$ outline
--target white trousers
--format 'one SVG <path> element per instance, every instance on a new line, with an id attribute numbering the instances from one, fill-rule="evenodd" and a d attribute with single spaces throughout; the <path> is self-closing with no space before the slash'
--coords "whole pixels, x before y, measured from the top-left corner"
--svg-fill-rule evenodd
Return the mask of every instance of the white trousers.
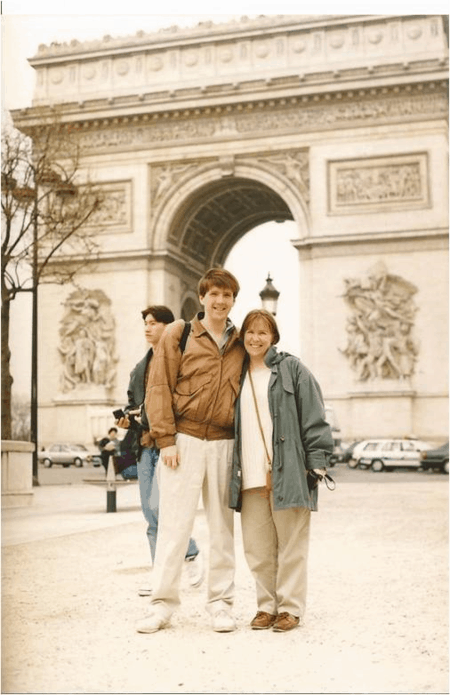
<path id="1" fill-rule="evenodd" d="M 256 492 L 243 492 L 241 518 L 244 550 L 246 559 L 256 584 L 257 606 L 259 610 L 272 614 L 287 612 L 302 619 L 305 611 L 307 584 L 307 564 L 309 544 L 310 510 L 305 508 L 292 508 L 284 510 L 273 510 L 273 494 L 268 498 L 264 498 Z"/>
<path id="2" fill-rule="evenodd" d="M 193 526 L 201 492 L 209 529 L 210 542 L 207 609 L 212 614 L 224 608 L 229 608 L 233 605 L 235 564 L 234 551 L 234 512 L 228 506 L 229 485 L 233 445 L 233 440 L 206 441 L 179 432 L 176 439 L 177 450 L 180 456 L 180 465 L 175 469 L 165 466 L 160 458 L 157 471 L 160 495 L 158 533 L 153 571 L 153 589 L 151 608 L 165 618 L 169 618 L 180 602 L 179 587 L 184 558 Z"/>

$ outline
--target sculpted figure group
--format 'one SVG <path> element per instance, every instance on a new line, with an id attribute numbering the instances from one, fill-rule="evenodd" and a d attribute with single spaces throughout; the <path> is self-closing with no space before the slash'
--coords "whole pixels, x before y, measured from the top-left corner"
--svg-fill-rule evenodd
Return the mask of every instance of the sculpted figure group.
<path id="1" fill-rule="evenodd" d="M 113 384 L 115 376 L 114 339 L 115 322 L 109 307 L 109 303 L 105 295 L 101 292 L 77 291 L 70 296 L 65 304 L 66 311 L 61 324 L 60 335 L 61 340 L 59 350 L 63 365 L 61 381 L 62 392 L 68 392 L 80 385 L 99 385 L 108 388 Z"/>
<path id="2" fill-rule="evenodd" d="M 380 379 L 406 379 L 413 374 L 418 352 L 418 347 L 412 336 L 412 331 L 416 309 L 412 298 L 417 289 L 410 283 L 397 276 L 389 275 L 384 266 L 379 265 L 365 282 L 355 279 L 346 280 L 345 299 L 353 310 L 347 324 L 348 342 L 346 347 L 342 352 L 349 360 L 350 365 L 361 381 Z"/>

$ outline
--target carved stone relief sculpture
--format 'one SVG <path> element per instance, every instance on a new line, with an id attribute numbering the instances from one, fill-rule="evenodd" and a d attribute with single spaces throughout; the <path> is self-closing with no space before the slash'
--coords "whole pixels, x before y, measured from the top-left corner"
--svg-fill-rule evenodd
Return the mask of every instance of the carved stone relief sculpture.
<path id="1" fill-rule="evenodd" d="M 343 124 L 349 125 L 353 123 L 386 123 L 403 121 L 405 117 L 413 117 L 417 119 L 447 117 L 448 111 L 448 98 L 445 93 L 437 92 L 428 94 L 420 93 L 408 95 L 397 95 L 394 91 L 393 96 L 343 101 L 341 98 L 337 103 L 318 101 L 305 96 L 305 102 L 290 107 L 240 111 L 237 105 L 238 113 L 221 117 L 213 117 L 205 110 L 203 114 L 197 118 L 187 117 L 178 117 L 168 122 L 148 122 L 148 115 L 144 115 L 135 127 L 115 127 L 113 122 L 107 127 L 88 131 L 84 131 L 78 135 L 81 148 L 92 150 L 106 151 L 145 147 L 156 142 L 188 142 L 193 140 L 219 138 L 224 136 L 231 137 L 259 132 L 263 133 L 284 131 L 307 132 L 339 127 Z"/>
<path id="2" fill-rule="evenodd" d="M 85 385 L 111 388 L 114 382 L 116 374 L 115 341 L 115 322 L 111 312 L 110 301 L 102 290 L 92 290 L 80 289 L 72 293 L 65 303 L 65 313 L 61 322 L 59 351 L 62 361 L 61 388 L 64 394 Z"/>
<path id="3" fill-rule="evenodd" d="M 169 164 L 165 166 L 158 166 L 152 167 L 151 187 L 153 204 L 156 205 L 160 199 L 171 187 L 175 185 L 182 175 L 187 171 L 192 168 L 192 164 L 181 165 L 175 164 L 173 165 Z"/>
<path id="4" fill-rule="evenodd" d="M 428 185 L 428 162 L 426 153 L 418 153 L 385 157 L 332 162 L 328 163 L 328 174 L 330 191 L 329 212 L 345 214 L 358 212 L 381 211 L 388 209 L 401 209 L 405 207 L 424 207 L 429 204 Z"/>
<path id="5" fill-rule="evenodd" d="M 123 232 L 131 231 L 132 186 L 131 181 L 118 182 L 104 183 L 99 186 L 99 190 L 103 196 L 103 201 L 101 207 L 93 214 L 89 220 L 88 226 L 94 226 L 100 229 L 105 229 L 106 233 Z"/>
<path id="6" fill-rule="evenodd" d="M 346 279 L 344 297 L 352 312 L 347 322 L 348 343 L 345 349 L 341 351 L 347 358 L 352 369 L 360 381 L 380 379 L 392 379 L 401 380 L 412 376 L 418 353 L 418 346 L 412 335 L 415 314 L 417 310 L 413 298 L 418 289 L 413 284 L 398 276 L 389 274 L 384 264 L 379 262 L 369 273 L 367 279 Z"/>
<path id="7" fill-rule="evenodd" d="M 285 152 L 270 157 L 258 158 L 260 162 L 274 166 L 284 175 L 292 181 L 296 187 L 302 194 L 307 203 L 309 200 L 309 191 L 310 187 L 309 176 L 309 154 L 305 151 L 290 152 Z"/>

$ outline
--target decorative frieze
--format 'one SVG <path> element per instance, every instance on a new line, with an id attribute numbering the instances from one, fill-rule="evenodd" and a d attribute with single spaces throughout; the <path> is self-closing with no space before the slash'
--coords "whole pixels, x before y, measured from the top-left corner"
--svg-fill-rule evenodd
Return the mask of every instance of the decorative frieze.
<path id="1" fill-rule="evenodd" d="M 213 116 L 206 110 L 198 115 L 185 117 L 176 113 L 170 120 L 161 121 L 156 117 L 150 121 L 147 115 L 133 123 L 127 122 L 115 128 L 112 120 L 111 127 L 98 127 L 94 130 L 79 130 L 80 145 L 87 151 L 107 151 L 146 147 L 155 144 L 242 137 L 271 133 L 307 132 L 360 125 L 385 124 L 414 119 L 448 117 L 448 101 L 445 93 L 435 92 L 428 94 L 417 94 L 406 96 L 364 99 L 355 94 L 355 98 L 330 102 L 322 100 L 296 99 L 299 104 L 277 108 L 267 106 L 263 103 L 258 106 L 251 105 L 245 109 L 238 105 L 225 114 L 218 112 Z"/>
<path id="2" fill-rule="evenodd" d="M 65 311 L 59 332 L 60 338 L 60 344 L 58 348 L 62 360 L 61 389 L 63 393 L 70 392 L 80 387 L 93 386 L 112 387 L 116 376 L 115 339 L 115 321 L 111 311 L 111 302 L 102 290 L 78 289 L 70 295 L 65 303 Z"/>
<path id="3" fill-rule="evenodd" d="M 348 214 L 374 212 L 407 208 L 421 208 L 429 206 L 428 157 L 426 153 L 411 153 L 413 154 L 328 162 L 329 199 L 328 204 L 330 214 Z"/>
<path id="4" fill-rule="evenodd" d="M 324 129 L 363 123 L 388 122 L 412 116 L 425 116 L 443 114 L 448 113 L 448 104 L 445 94 L 420 95 L 387 98 L 361 99 L 356 92 L 354 98 L 343 102 L 338 100 L 334 103 L 323 103 L 291 109 L 245 114 L 237 119 L 237 130 L 241 133 L 248 133 L 255 131 L 294 129 L 298 131 Z"/>
<path id="5" fill-rule="evenodd" d="M 412 335 L 417 308 L 412 297 L 418 290 L 413 284 L 397 275 L 389 274 L 384 263 L 380 262 L 368 273 L 368 277 L 362 280 L 354 278 L 346 279 L 344 297 L 351 310 L 351 314 L 347 322 L 348 341 L 345 349 L 340 351 L 347 357 L 350 366 L 360 381 L 383 379 L 403 380 L 412 376 L 418 353 L 418 346 Z"/>

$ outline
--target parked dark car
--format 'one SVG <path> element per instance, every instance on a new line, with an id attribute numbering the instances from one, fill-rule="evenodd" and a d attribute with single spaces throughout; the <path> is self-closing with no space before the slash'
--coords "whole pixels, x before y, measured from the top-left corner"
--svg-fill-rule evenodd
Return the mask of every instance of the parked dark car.
<path id="1" fill-rule="evenodd" d="M 362 440 L 358 440 L 353 442 L 343 450 L 340 460 L 343 463 L 347 463 L 351 460 L 353 456 L 353 452 L 355 448 L 361 441 Z"/>
<path id="2" fill-rule="evenodd" d="M 422 451 L 420 456 L 421 460 L 421 466 L 423 470 L 434 469 L 439 470 L 443 473 L 449 474 L 449 441 L 447 443 L 438 448 Z"/>
<path id="3" fill-rule="evenodd" d="M 337 463 L 348 463 L 352 458 L 353 451 L 357 444 L 359 444 L 361 440 L 352 442 L 351 444 L 341 442 L 339 446 L 335 446 L 333 453 L 330 459 L 329 465 L 333 466 Z"/>

